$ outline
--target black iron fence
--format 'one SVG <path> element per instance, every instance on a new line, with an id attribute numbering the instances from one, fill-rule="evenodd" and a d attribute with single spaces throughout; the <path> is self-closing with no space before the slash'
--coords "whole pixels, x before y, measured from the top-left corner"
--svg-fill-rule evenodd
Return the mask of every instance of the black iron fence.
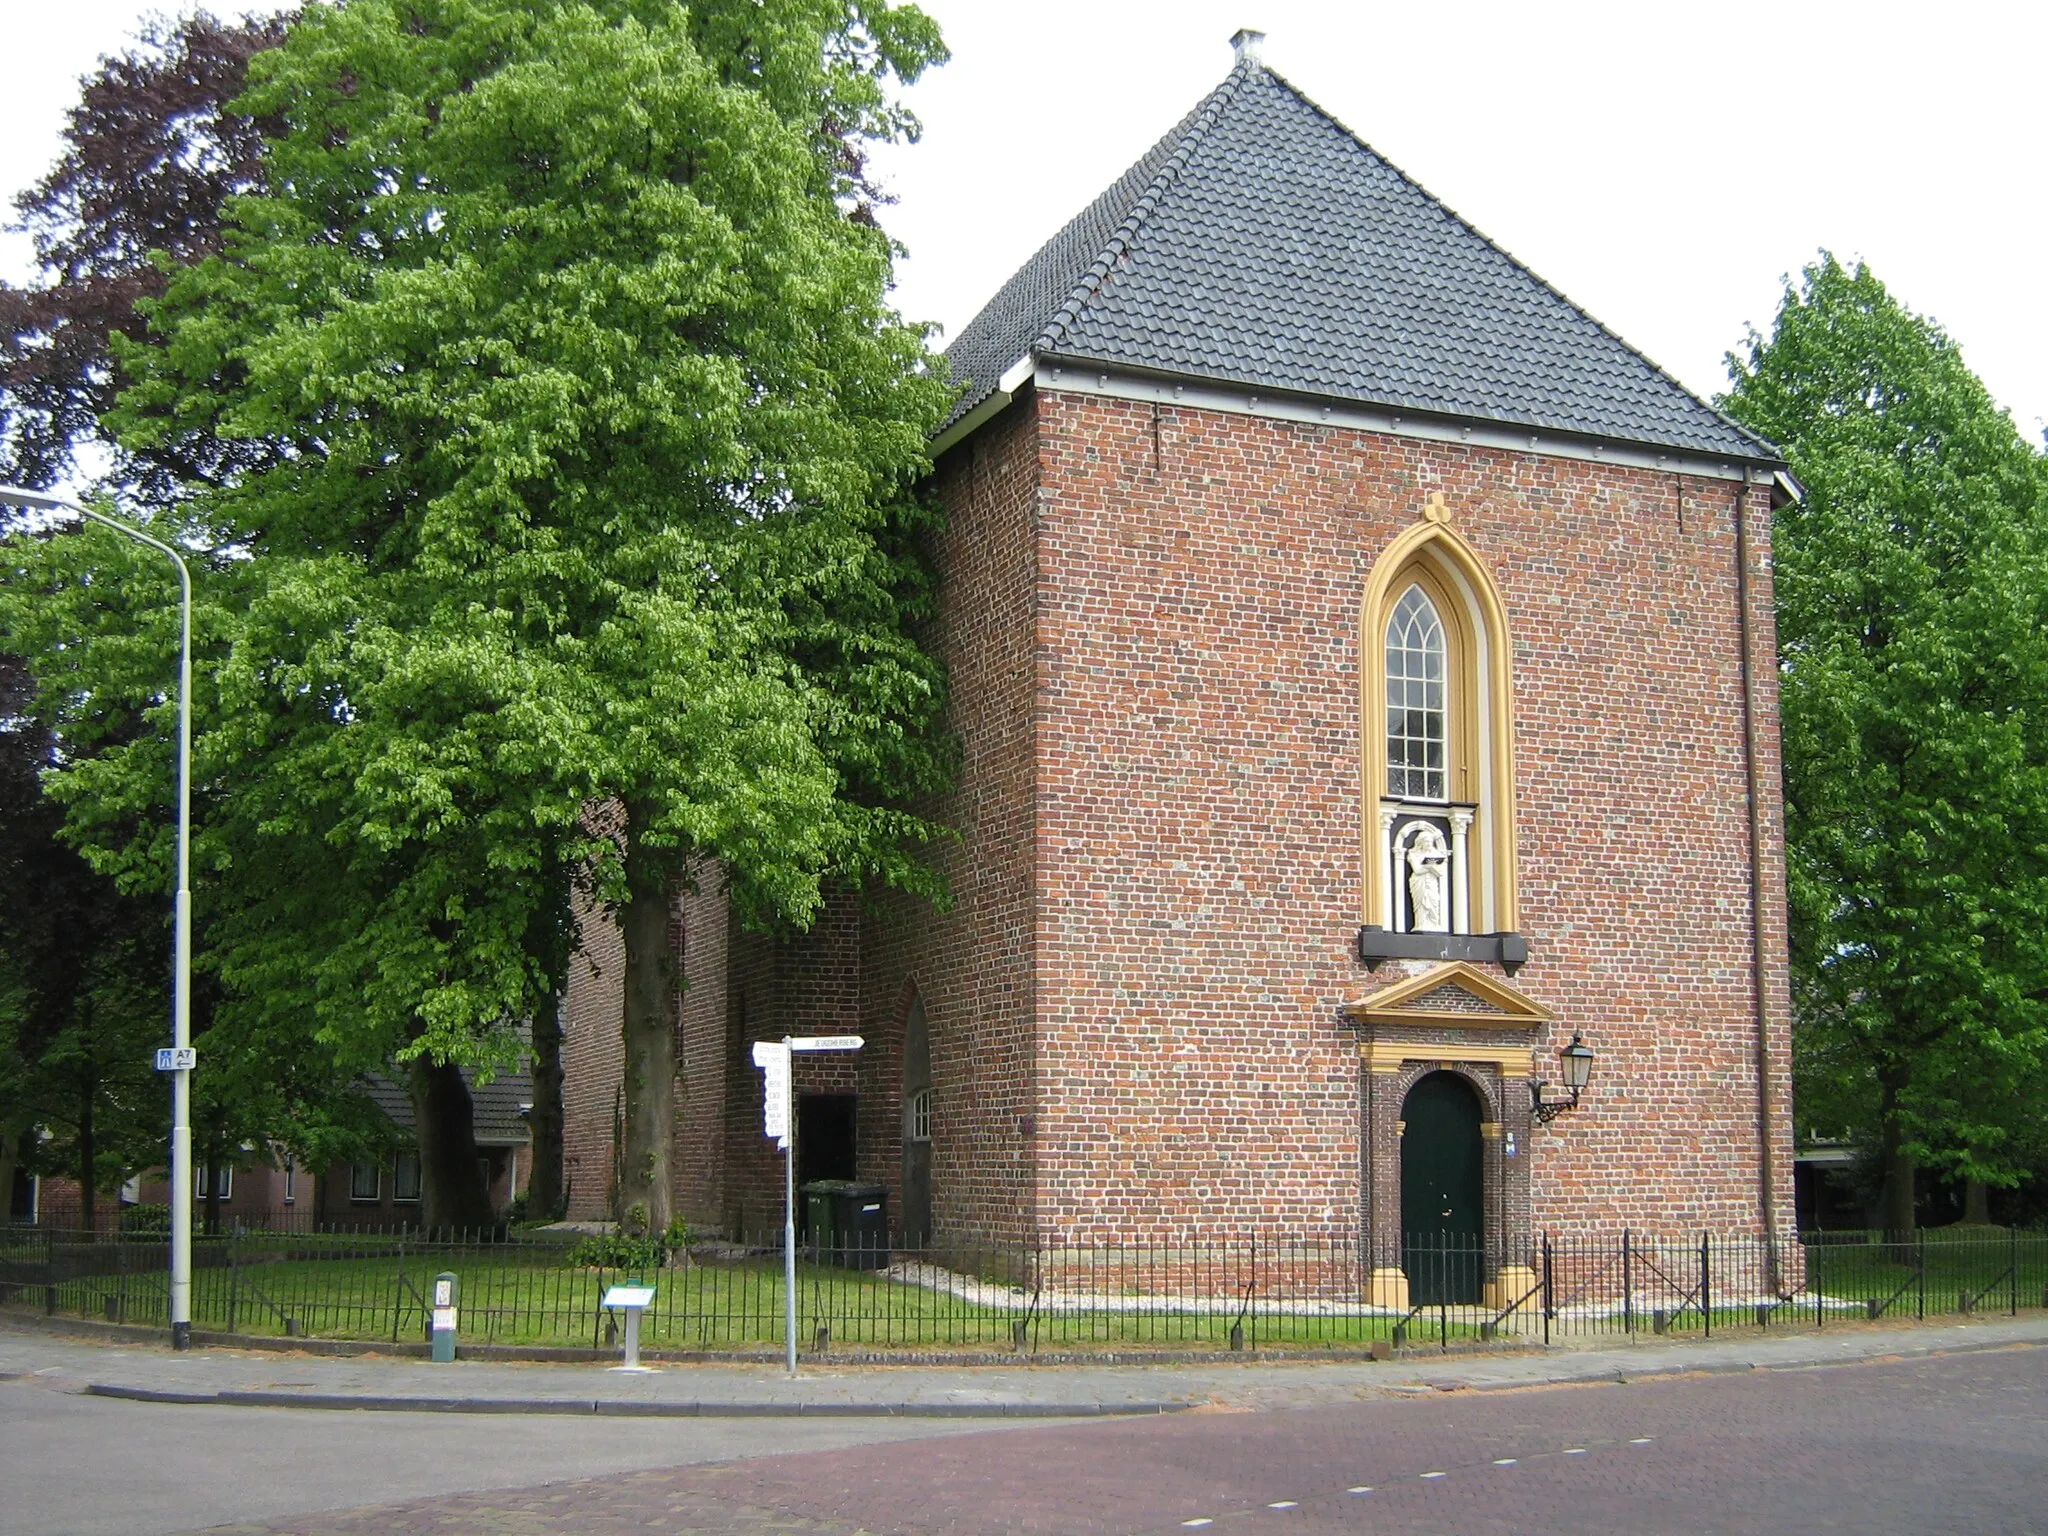
<path id="1" fill-rule="evenodd" d="M 936 1242 L 924 1248 L 832 1246 L 805 1249 L 797 1273 L 799 1346 L 808 1353 L 850 1348 L 1049 1350 L 1319 1350 L 1724 1332 L 2048 1308 L 2048 1232 L 1817 1233 L 1775 1248 L 1752 1236 L 1613 1234 L 1540 1240 L 1525 1254 L 1504 1255 L 1456 1237 L 1407 1240 L 1398 1261 L 1348 1242 L 1241 1239 L 1144 1245 Z M 247 1228 L 194 1240 L 193 1326 L 227 1334 L 399 1342 L 425 1338 L 436 1276 L 456 1276 L 463 1343 L 607 1348 L 620 1320 L 602 1301 L 607 1288 L 630 1278 L 656 1286 L 640 1335 L 646 1350 L 770 1351 L 782 1342 L 785 1282 L 777 1243 L 702 1243 L 658 1268 L 587 1264 L 557 1237 Z M 0 1235 L 0 1307 L 166 1327 L 168 1248 L 163 1238 L 18 1229 Z"/>

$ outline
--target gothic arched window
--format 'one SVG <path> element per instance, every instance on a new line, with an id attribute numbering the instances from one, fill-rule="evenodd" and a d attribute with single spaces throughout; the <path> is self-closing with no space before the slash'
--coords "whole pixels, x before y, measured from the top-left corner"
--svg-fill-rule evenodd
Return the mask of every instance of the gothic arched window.
<path id="1" fill-rule="evenodd" d="M 1396 537 L 1381 556 L 1367 582 L 1362 617 L 1364 923 L 1391 931 L 1478 935 L 1515 932 L 1517 916 L 1511 657 L 1504 604 L 1488 570 L 1451 524 L 1441 496 L 1433 496 L 1422 520 Z"/>
<path id="2" fill-rule="evenodd" d="M 1443 623 L 1434 604 L 1419 584 L 1409 586 L 1397 604 L 1385 630 L 1387 793 L 1390 798 L 1435 801 L 1447 800 L 1446 685 L 1446 647 Z"/>

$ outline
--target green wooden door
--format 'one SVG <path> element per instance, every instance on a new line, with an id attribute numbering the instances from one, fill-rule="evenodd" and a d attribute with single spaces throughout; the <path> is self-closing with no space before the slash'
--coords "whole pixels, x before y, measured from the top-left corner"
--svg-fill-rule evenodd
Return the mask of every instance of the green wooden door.
<path id="1" fill-rule="evenodd" d="M 1412 1304 L 1475 1303 L 1482 1299 L 1484 1275 L 1482 1108 L 1477 1094 L 1463 1078 L 1450 1072 L 1433 1072 L 1417 1082 L 1404 1100 L 1402 1148 L 1402 1217 L 1404 1262 Z"/>

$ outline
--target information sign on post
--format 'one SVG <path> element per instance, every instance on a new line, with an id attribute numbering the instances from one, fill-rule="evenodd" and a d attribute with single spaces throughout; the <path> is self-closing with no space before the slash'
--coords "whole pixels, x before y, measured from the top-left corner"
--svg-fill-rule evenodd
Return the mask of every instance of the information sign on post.
<path id="1" fill-rule="evenodd" d="M 626 1319 L 623 1365 L 611 1368 L 616 1371 L 643 1373 L 649 1371 L 639 1362 L 639 1338 L 642 1312 L 653 1302 L 656 1292 L 654 1287 L 635 1283 L 610 1286 L 603 1295 L 601 1306 L 624 1310 Z"/>
<path id="2" fill-rule="evenodd" d="M 787 1150 L 790 1144 L 790 1118 L 791 1082 L 789 1045 L 784 1042 L 756 1042 L 753 1047 L 753 1061 L 764 1073 L 764 1136 L 777 1141 L 780 1147 Z"/>
<path id="3" fill-rule="evenodd" d="M 861 1049 L 865 1041 L 858 1035 L 787 1037 L 780 1041 L 757 1041 L 752 1048 L 754 1062 L 764 1073 L 764 1136 L 777 1141 L 785 1158 L 785 1320 L 787 1370 L 793 1378 L 797 1372 L 796 1319 L 794 1169 L 791 1052 L 848 1051 Z"/>

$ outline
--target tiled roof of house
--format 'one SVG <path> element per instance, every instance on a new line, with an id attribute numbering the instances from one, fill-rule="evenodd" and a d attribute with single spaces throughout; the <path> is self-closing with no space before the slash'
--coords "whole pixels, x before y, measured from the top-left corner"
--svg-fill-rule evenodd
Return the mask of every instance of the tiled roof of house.
<path id="1" fill-rule="evenodd" d="M 526 1069 L 498 1073 L 489 1083 L 479 1085 L 471 1068 L 460 1069 L 472 1097 L 475 1140 L 478 1146 L 525 1146 L 530 1140 L 529 1124 L 520 1113 L 521 1106 L 531 1104 L 533 1097 L 531 1075 Z M 416 1135 L 417 1122 L 413 1106 L 403 1080 L 377 1073 L 364 1080 L 365 1093 L 377 1107 L 407 1138 Z"/>
<path id="2" fill-rule="evenodd" d="M 1028 353 L 1749 460 L 1777 461 L 1776 448 L 1719 414 L 1438 201 L 1282 78 L 1247 57 L 1180 124 L 1017 271 L 947 350 L 955 378 L 968 384 L 953 420 L 989 396 L 1005 369 Z"/>

